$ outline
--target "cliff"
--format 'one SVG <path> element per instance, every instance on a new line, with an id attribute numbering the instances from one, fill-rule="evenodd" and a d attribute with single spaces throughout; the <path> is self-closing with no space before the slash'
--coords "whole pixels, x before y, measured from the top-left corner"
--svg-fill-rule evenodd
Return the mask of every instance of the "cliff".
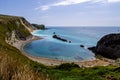
<path id="1" fill-rule="evenodd" d="M 14 45 L 12 44 L 20 40 L 25 40 L 30 36 L 32 36 L 30 32 L 31 32 L 35 29 L 34 28 L 25 18 L 16 16 L 1 15 L 0 16 L 0 36 L 2 36 L 2 37 L 5 41 L 11 45 Z"/>
<path id="2" fill-rule="evenodd" d="M 104 36 L 98 41 L 96 46 L 94 47 L 89 47 L 88 49 L 95 53 L 96 55 L 100 55 L 107 58 L 114 59 L 120 58 L 120 33 L 116 34 L 115 33 L 113 34 L 109 34 Z"/>
<path id="3" fill-rule="evenodd" d="M 99 40 L 96 46 L 96 53 L 108 58 L 115 59 L 120 58 L 120 34 L 109 34 L 107 35 L 106 35 Z"/>

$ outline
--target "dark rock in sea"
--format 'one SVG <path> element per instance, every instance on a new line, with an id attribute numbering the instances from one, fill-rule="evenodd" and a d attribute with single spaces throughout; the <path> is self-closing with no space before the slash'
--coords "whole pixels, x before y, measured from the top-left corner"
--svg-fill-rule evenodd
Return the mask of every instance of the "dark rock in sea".
<path id="1" fill-rule="evenodd" d="M 67 42 L 67 40 L 62 38 L 57 35 L 53 35 L 53 38 L 66 42 Z"/>
<path id="2" fill-rule="evenodd" d="M 109 34 L 105 36 L 99 40 L 95 49 L 95 51 L 96 53 L 108 58 L 115 59 L 120 58 L 120 33 L 118 34 Z"/>
<path id="3" fill-rule="evenodd" d="M 96 47 L 89 47 L 88 50 L 93 51 L 91 52 L 96 53 Z"/>
<path id="4" fill-rule="evenodd" d="M 54 35 L 57 33 L 53 32 Z"/>
<path id="5" fill-rule="evenodd" d="M 84 45 L 80 45 L 80 47 L 84 48 Z"/>
<path id="6" fill-rule="evenodd" d="M 71 43 L 71 41 L 68 42 Z"/>

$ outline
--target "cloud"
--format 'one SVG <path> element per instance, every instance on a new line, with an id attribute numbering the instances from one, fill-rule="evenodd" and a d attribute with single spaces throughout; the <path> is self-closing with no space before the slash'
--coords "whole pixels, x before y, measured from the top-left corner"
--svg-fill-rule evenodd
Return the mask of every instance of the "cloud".
<path id="1" fill-rule="evenodd" d="M 63 1 L 56 3 L 55 3 L 51 6 L 64 6 L 68 5 L 77 4 L 90 1 L 91 0 L 63 0 Z"/>
<path id="2" fill-rule="evenodd" d="M 97 2 L 110 3 L 120 2 L 120 0 L 64 0 L 50 4 L 41 6 L 35 9 L 39 10 L 37 9 L 39 9 L 44 11 L 50 9 L 52 7 L 61 6 L 65 6 L 77 4 L 88 2 L 92 2 L 96 3 Z"/>
<path id="3" fill-rule="evenodd" d="M 120 0 L 109 0 L 107 1 L 111 3 L 116 2 L 120 2 Z"/>
<path id="4" fill-rule="evenodd" d="M 60 6 L 66 6 L 76 4 L 87 2 L 92 0 L 61 0 L 63 1 L 53 3 L 53 4 L 44 5 L 37 8 L 36 7 L 37 11 L 39 9 L 44 11 L 50 9 L 51 7 Z"/>
<path id="5" fill-rule="evenodd" d="M 45 11 L 43 10 L 47 10 L 51 7 L 47 5 L 45 6 L 43 6 L 42 5 L 41 10 Z"/>

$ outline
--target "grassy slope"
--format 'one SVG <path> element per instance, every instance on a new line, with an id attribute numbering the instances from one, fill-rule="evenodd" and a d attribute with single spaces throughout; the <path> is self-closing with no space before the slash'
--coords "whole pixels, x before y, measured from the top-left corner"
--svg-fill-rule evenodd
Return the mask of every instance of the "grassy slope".
<path id="1" fill-rule="evenodd" d="M 119 69 L 115 71 L 116 67 L 111 66 L 107 67 L 102 67 L 84 68 L 72 67 L 70 68 L 71 65 L 68 64 L 67 66 L 62 65 L 62 68 L 58 67 L 47 67 L 43 65 L 39 64 L 28 59 L 28 58 L 21 54 L 21 52 L 15 48 L 7 44 L 5 41 L 6 32 L 10 32 L 15 29 L 19 30 L 26 36 L 30 35 L 30 33 L 26 30 L 22 28 L 24 28 L 20 23 L 20 27 L 17 27 L 15 23 L 17 20 L 18 22 L 20 17 L 19 17 L 2 16 L 2 17 L 0 16 L 0 20 L 4 18 L 4 21 L 2 22 L 0 21 L 0 80 L 2 80 L 1 79 L 6 80 L 4 79 L 9 80 L 14 78 L 14 80 L 16 79 L 21 80 L 31 79 L 33 80 L 37 80 L 41 79 L 44 80 L 48 77 L 50 76 L 51 80 L 60 80 L 58 79 L 67 80 L 104 80 L 106 77 L 109 78 L 109 76 L 114 76 L 112 77 L 117 79 L 120 78 L 120 74 Z M 20 79 L 20 73 L 22 73 Z M 24 76 L 26 76 L 26 79 L 25 78 Z M 6 71 L 6 75 L 5 73 Z M 11 76 L 8 76 L 9 75 Z M 31 76 L 33 77 L 30 77 Z"/>
<path id="2" fill-rule="evenodd" d="M 18 30 L 20 31 L 22 35 L 26 36 L 26 37 L 30 35 L 29 31 L 25 29 L 23 25 L 21 24 L 20 23 L 18 27 L 16 24 L 16 22 L 21 22 L 19 21 L 20 17 L 7 16 L 1 15 L 0 18 L 1 22 L 0 20 L 0 60 L 1 62 L 5 60 L 4 59 L 12 59 L 11 62 L 10 63 L 13 64 L 11 63 L 12 61 L 14 62 L 15 60 L 15 65 L 19 67 L 20 68 L 25 68 L 23 67 L 27 65 L 29 67 L 28 69 L 33 71 L 33 74 L 37 74 L 38 75 L 42 73 L 36 73 L 37 69 L 36 69 L 37 67 L 44 68 L 44 69 L 41 70 L 47 69 L 46 68 L 46 67 L 42 65 L 37 64 L 37 63 L 30 60 L 28 58 L 21 54 L 21 52 L 15 48 L 11 46 L 5 42 L 5 38 L 7 35 L 6 36 L 7 31 L 9 34 L 14 30 Z M 3 77 L 10 74 L 3 75 L 1 71 L 0 73 L 0 80 L 2 79 L 4 80 L 5 78 Z M 14 69 L 14 65 L 12 66 L 13 65 L 9 66 L 9 65 L 4 67 L 4 66 L 3 64 L 3 68 L 0 67 L 2 69 L 7 67 L 11 67 L 9 68 L 13 67 Z M 9 63 L 9 60 L 5 62 L 6 66 L 8 62 Z M 32 74 L 28 72 L 30 76 L 31 75 L 32 77 Z M 42 77 L 41 76 L 39 77 L 44 78 L 47 76 Z M 24 72 L 26 69 L 23 69 Z M 15 73 L 13 76 L 16 75 Z M 9 71 L 11 71 L 10 69 Z M 6 73 L 8 73 L 7 71 Z M 9 80 L 8 78 L 7 80 Z"/>

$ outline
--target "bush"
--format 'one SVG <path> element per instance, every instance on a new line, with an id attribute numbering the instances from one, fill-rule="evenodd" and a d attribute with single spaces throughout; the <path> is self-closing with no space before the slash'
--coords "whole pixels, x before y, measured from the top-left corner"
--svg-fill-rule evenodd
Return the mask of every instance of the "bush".
<path id="1" fill-rule="evenodd" d="M 68 71 L 73 69 L 74 68 L 80 68 L 79 65 L 72 63 L 64 63 L 60 65 L 55 68 L 55 69 L 64 70 L 68 70 Z"/>

